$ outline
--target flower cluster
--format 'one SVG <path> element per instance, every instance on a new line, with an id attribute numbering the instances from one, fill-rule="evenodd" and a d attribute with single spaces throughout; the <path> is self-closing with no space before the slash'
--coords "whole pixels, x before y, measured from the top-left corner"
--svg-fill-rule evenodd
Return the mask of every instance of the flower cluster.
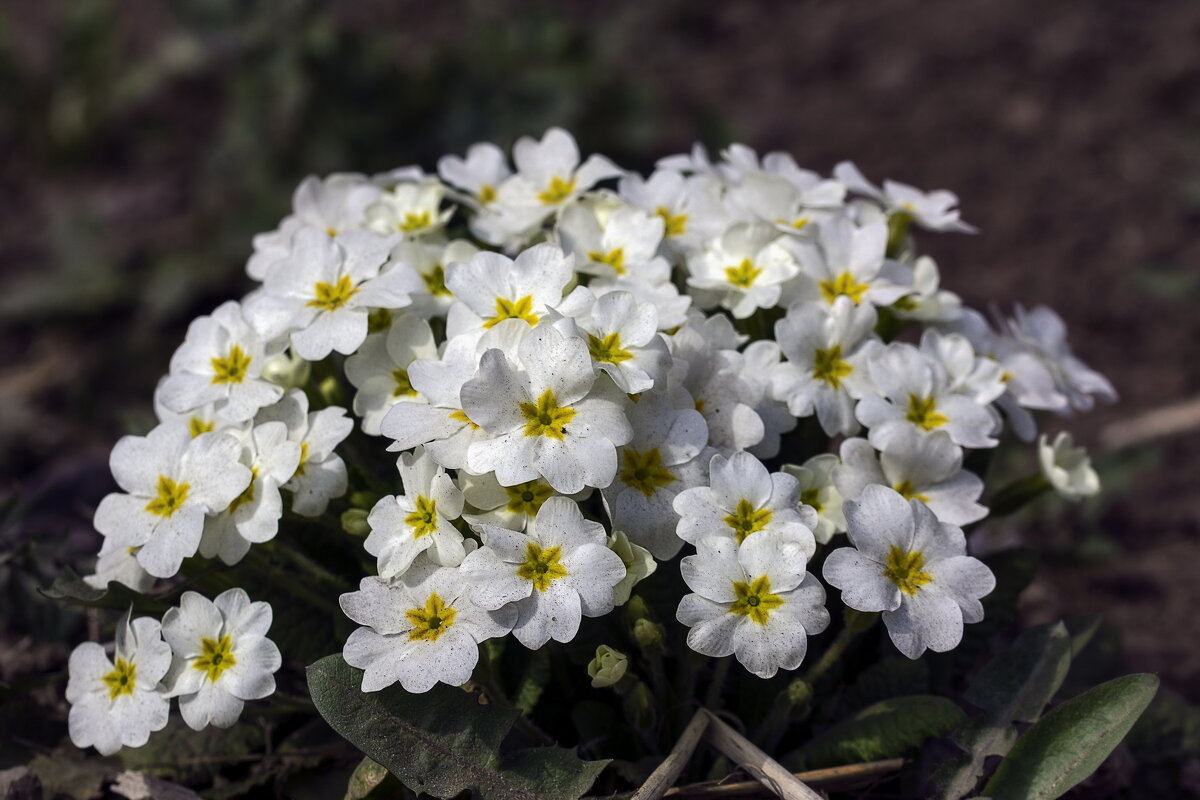
<path id="1" fill-rule="evenodd" d="M 809 639 L 830 624 L 828 585 L 851 610 L 880 613 L 893 642 L 907 657 L 954 648 L 995 583 L 987 567 L 968 554 L 963 528 L 986 517 L 983 479 L 963 466 L 968 452 L 996 447 L 1006 427 L 1022 441 L 1037 438 L 1036 411 L 1065 413 L 1115 398 L 1109 382 L 1071 355 L 1060 318 L 1044 307 L 990 320 L 941 286 L 938 266 L 915 250 L 914 230 L 969 232 L 952 193 L 870 182 L 849 162 L 827 178 L 798 166 L 790 156 L 734 145 L 712 161 L 703 149 L 664 159 L 649 177 L 621 170 L 600 155 L 583 159 L 571 135 L 553 128 L 540 139 L 522 138 L 508 155 L 490 143 L 441 160 L 434 175 L 413 166 L 372 177 L 348 173 L 304 180 L 278 229 L 256 237 L 247 271 L 258 287 L 193 323 L 155 397 L 162 424 L 144 437 L 126 437 L 113 450 L 112 471 L 122 492 L 103 499 L 94 522 L 105 538 L 93 584 L 117 581 L 143 591 L 196 555 L 232 565 L 279 534 L 287 494 L 295 515 L 319 517 L 353 485 L 337 447 L 358 427 L 366 445 L 398 453 L 397 473 L 375 476 L 391 491 L 357 504 L 366 550 L 376 567 L 339 605 L 359 627 L 345 643 L 344 660 L 363 670 L 364 692 L 398 683 L 411 693 L 470 680 L 482 641 L 510 634 L 527 649 L 574 639 L 584 618 L 606 615 L 663 562 L 676 560 L 689 590 L 676 609 L 692 650 L 712 657 L 730 656 L 762 678 L 801 664 Z M 189 593 L 161 624 L 139 618 L 118 633 L 115 663 L 96 645 L 82 645 L 72 663 L 72 734 L 80 745 L 135 745 L 164 720 L 166 696 L 180 696 L 185 721 L 194 726 L 231 723 L 244 700 L 268 694 L 279 654 L 264 636 L 270 611 L 226 592 L 213 603 Z M 1042 438 L 1045 483 L 1074 498 L 1097 491 L 1094 472 L 1070 440 Z M 330 402 L 329 382 L 349 395 L 352 414 Z M 136 667 L 128 692 L 111 683 Z"/>

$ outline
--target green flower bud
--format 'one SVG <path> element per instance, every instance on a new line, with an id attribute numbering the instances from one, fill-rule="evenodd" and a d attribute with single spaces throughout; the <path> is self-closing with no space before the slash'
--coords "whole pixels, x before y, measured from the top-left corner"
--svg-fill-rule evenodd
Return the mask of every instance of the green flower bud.
<path id="1" fill-rule="evenodd" d="M 343 395 L 340 383 L 337 378 L 331 375 L 320 382 L 318 389 L 320 395 L 326 405 L 339 405 L 343 403 Z"/>
<path id="2" fill-rule="evenodd" d="M 371 531 L 370 527 L 367 521 L 368 513 L 365 509 L 353 508 L 344 512 L 341 516 L 341 523 L 343 530 L 350 535 L 360 537 L 365 537 L 369 535 Z"/>
<path id="3" fill-rule="evenodd" d="M 800 708 L 808 704 L 812 696 L 812 688 L 806 681 L 799 679 L 795 679 L 789 684 L 786 690 L 787 701 L 793 709 Z"/>
<path id="4" fill-rule="evenodd" d="M 639 595 L 632 595 L 625 605 L 625 616 L 628 623 L 632 628 L 639 619 L 652 619 L 652 615 L 648 606 L 644 599 Z"/>
<path id="5" fill-rule="evenodd" d="M 628 659 L 626 655 L 605 645 L 601 645 L 597 648 L 595 657 L 587 664 L 587 671 L 593 687 L 598 688 L 614 687 L 625 676 L 628 669 Z"/>
<path id="6" fill-rule="evenodd" d="M 262 377 L 288 390 L 304 386 L 309 380 L 311 373 L 311 362 L 287 351 L 268 360 L 263 366 Z"/>
<path id="7" fill-rule="evenodd" d="M 643 651 L 648 651 L 654 649 L 661 649 L 666 630 L 662 625 L 645 618 L 641 618 L 634 623 L 632 634 L 634 639 Z"/>

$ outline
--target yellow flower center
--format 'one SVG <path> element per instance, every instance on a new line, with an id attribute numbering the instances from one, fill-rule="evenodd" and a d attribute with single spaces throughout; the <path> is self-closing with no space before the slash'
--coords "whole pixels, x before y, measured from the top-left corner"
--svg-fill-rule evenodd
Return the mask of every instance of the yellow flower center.
<path id="1" fill-rule="evenodd" d="M 102 677 L 103 682 L 108 686 L 111 701 L 115 701 L 120 695 L 132 695 L 135 689 L 137 668 L 136 664 L 117 657 L 115 661 L 114 669 Z"/>
<path id="2" fill-rule="evenodd" d="M 333 312 L 343 307 L 353 296 L 359 292 L 358 288 L 354 287 L 349 275 L 343 275 L 333 284 L 325 282 L 315 282 L 313 289 L 314 298 L 306 303 L 306 307 L 314 307 L 329 312 Z"/>
<path id="3" fill-rule="evenodd" d="M 496 188 L 489 184 L 484 184 L 479 189 L 477 196 L 478 201 L 483 205 L 487 205 L 495 201 L 497 194 Z"/>
<path id="4" fill-rule="evenodd" d="M 733 531 L 735 537 L 739 544 L 743 542 L 746 537 L 765 528 L 770 522 L 772 518 L 772 511 L 768 509 L 756 509 L 747 499 L 743 498 L 738 501 L 735 512 L 728 515 L 723 520 Z"/>
<path id="5" fill-rule="evenodd" d="M 913 485 L 910 481 L 906 480 L 894 485 L 893 489 L 907 500 L 916 499 L 927 503 L 929 498 L 924 494 L 916 492 Z"/>
<path id="6" fill-rule="evenodd" d="M 437 264 L 427 273 L 422 273 L 421 277 L 429 294 L 433 296 L 451 296 L 452 294 L 446 286 L 445 281 L 445 270 L 443 264 Z"/>
<path id="7" fill-rule="evenodd" d="M 522 578 L 531 581 L 537 591 L 544 592 L 554 580 L 568 575 L 567 570 L 560 564 L 561 554 L 561 548 L 557 546 L 544 548 L 533 542 L 527 542 L 526 549 L 526 559 L 517 569 L 517 575 Z"/>
<path id="8" fill-rule="evenodd" d="M 254 502 L 255 496 L 255 484 L 258 473 L 257 467 L 251 469 L 251 480 L 249 484 L 243 492 L 231 502 L 228 508 L 228 513 L 232 515 L 241 507 L 246 504 Z"/>
<path id="9" fill-rule="evenodd" d="M 213 376 L 211 380 L 212 384 L 240 384 L 245 378 L 252 359 L 238 344 L 232 345 L 225 357 L 212 357 L 211 362 Z"/>
<path id="10" fill-rule="evenodd" d="M 813 378 L 825 383 L 834 389 L 840 388 L 841 380 L 853 372 L 853 367 L 846 361 L 842 359 L 842 351 L 841 346 L 836 344 L 827 349 L 816 349 L 814 353 L 814 364 L 812 374 Z"/>
<path id="11" fill-rule="evenodd" d="M 188 495 L 190 484 L 177 482 L 166 476 L 160 475 L 158 479 L 156 497 L 145 506 L 145 510 L 153 514 L 169 518 L 184 504 Z"/>
<path id="12" fill-rule="evenodd" d="M 565 181 L 561 177 L 555 176 L 551 180 L 547 188 L 540 192 L 537 196 L 540 202 L 546 205 L 553 205 L 561 203 L 570 197 L 574 191 L 576 183 L 575 178 Z"/>
<path id="13" fill-rule="evenodd" d="M 653 448 L 641 453 L 628 447 L 623 452 L 622 458 L 623 464 L 618 476 L 623 483 L 639 491 L 647 498 L 652 497 L 658 489 L 676 481 L 674 474 L 662 465 L 662 458 L 658 448 Z"/>
<path id="14" fill-rule="evenodd" d="M 748 617 L 757 624 L 766 625 L 771 612 L 784 604 L 783 598 L 770 592 L 770 579 L 766 576 L 762 576 L 750 582 L 732 582 L 736 598 L 730 608 L 730 612 L 736 615 Z"/>
<path id="15" fill-rule="evenodd" d="M 529 516 L 535 516 L 547 498 L 553 495 L 553 489 L 547 484 L 539 480 L 534 480 L 504 488 L 509 499 L 506 508 L 509 512 L 525 514 Z"/>
<path id="16" fill-rule="evenodd" d="M 406 611 L 405 616 L 413 627 L 408 636 L 409 641 L 423 641 L 434 642 L 453 625 L 458 610 L 446 605 L 438 594 L 435 592 L 430 594 L 423 608 L 414 608 Z"/>
<path id="17" fill-rule="evenodd" d="M 405 369 L 399 368 L 392 371 L 392 375 L 395 385 L 391 396 L 395 398 L 402 397 L 409 397 L 417 395 L 417 391 L 412 387 L 408 373 Z"/>
<path id="18" fill-rule="evenodd" d="M 949 421 L 947 417 L 937 412 L 936 398 L 930 397 L 924 399 L 910 393 L 907 407 L 906 420 L 926 431 L 930 431 L 943 425 Z"/>
<path id="19" fill-rule="evenodd" d="M 539 436 L 543 435 L 558 440 L 562 440 L 566 431 L 565 426 L 573 419 L 577 412 L 573 407 L 559 407 L 553 390 L 547 389 L 541 394 L 536 403 L 523 402 L 518 405 L 527 422 L 523 431 L 527 437 Z"/>
<path id="20" fill-rule="evenodd" d="M 371 311 L 368 316 L 368 333 L 378 333 L 384 331 L 390 326 L 392 319 L 392 315 L 390 310 L 385 308 L 378 308 Z"/>
<path id="21" fill-rule="evenodd" d="M 775 221 L 778 224 L 788 226 L 798 231 L 807 226 L 810 221 L 810 217 L 799 217 L 789 222 L 789 221 L 783 218 L 776 218 Z"/>
<path id="22" fill-rule="evenodd" d="M 226 634 L 218 640 L 203 638 L 201 642 L 202 655 L 193 660 L 193 668 L 205 672 L 208 680 L 214 682 L 218 680 L 222 673 L 237 663 L 236 658 L 232 652 L 232 641 L 230 635 Z"/>
<path id="23" fill-rule="evenodd" d="M 920 551 L 906 552 L 893 544 L 890 549 L 886 565 L 882 574 L 905 593 L 914 596 L 920 588 L 933 580 L 931 575 L 923 570 L 924 562 L 924 554 Z"/>
<path id="24" fill-rule="evenodd" d="M 743 289 L 751 287 L 757 278 L 763 271 L 755 267 L 749 258 L 742 260 L 740 264 L 735 267 L 726 267 L 725 272 L 726 277 L 730 284 Z"/>
<path id="25" fill-rule="evenodd" d="M 399 225 L 399 229 L 403 232 L 413 232 L 430 226 L 431 222 L 431 215 L 429 211 L 422 211 L 420 212 L 409 212 L 405 214 Z"/>
<path id="26" fill-rule="evenodd" d="M 588 349 L 593 360 L 600 362 L 617 363 L 632 359 L 634 355 L 629 351 L 622 348 L 619 333 L 615 332 L 600 338 L 588 333 Z"/>
<path id="27" fill-rule="evenodd" d="M 672 214 L 670 210 L 664 206 L 660 206 L 656 209 L 655 214 L 663 219 L 664 223 L 664 237 L 669 238 L 681 236 L 686 232 L 687 228 L 688 216 L 682 213 L 678 214 Z"/>
<path id="28" fill-rule="evenodd" d="M 412 528 L 414 538 L 418 539 L 430 533 L 436 532 L 438 528 L 436 505 L 436 500 L 431 499 L 424 496 L 418 496 L 416 500 L 416 509 L 408 514 L 405 519 L 405 523 Z"/>
<path id="29" fill-rule="evenodd" d="M 696 398 L 694 401 L 694 407 L 697 411 L 703 415 L 706 409 L 706 400 L 703 398 Z"/>
<path id="30" fill-rule="evenodd" d="M 464 410 L 455 410 L 448 415 L 450 419 L 464 423 L 472 430 L 478 430 L 480 426 L 472 421 Z"/>
<path id="31" fill-rule="evenodd" d="M 309 456 L 309 445 L 307 441 L 301 442 L 300 456 L 297 467 L 294 473 L 293 477 L 305 475 L 307 461 Z"/>
<path id="32" fill-rule="evenodd" d="M 615 248 L 611 252 L 605 253 L 594 251 L 588 253 L 588 257 L 590 261 L 608 265 L 618 275 L 625 275 L 627 270 L 624 265 L 625 255 L 624 257 L 623 248 Z"/>
<path id="33" fill-rule="evenodd" d="M 820 489 L 815 487 L 801 491 L 800 502 L 813 508 L 819 514 L 823 509 L 823 503 L 819 501 Z"/>
<path id="34" fill-rule="evenodd" d="M 514 301 L 501 297 L 496 297 L 495 315 L 484 323 L 484 327 L 489 329 L 502 321 L 509 319 L 522 319 L 532 326 L 537 324 L 539 317 L 532 312 L 533 303 L 531 295 L 527 295 Z"/>
<path id="35" fill-rule="evenodd" d="M 197 416 L 189 418 L 188 425 L 189 432 L 192 438 L 196 438 L 202 434 L 213 431 L 215 426 L 215 421 L 207 421 Z"/>
<path id="36" fill-rule="evenodd" d="M 844 271 L 831 280 L 820 281 L 819 287 L 823 297 L 827 303 L 832 304 L 838 296 L 847 296 L 856 304 L 860 303 L 864 295 L 870 287 L 865 283 L 859 283 L 849 271 Z"/>

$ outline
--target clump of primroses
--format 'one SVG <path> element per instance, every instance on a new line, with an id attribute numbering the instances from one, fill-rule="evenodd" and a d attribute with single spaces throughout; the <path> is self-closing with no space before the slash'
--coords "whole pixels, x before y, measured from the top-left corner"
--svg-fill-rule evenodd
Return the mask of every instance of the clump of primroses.
<path id="1" fill-rule="evenodd" d="M 182 569 L 238 564 L 257 546 L 286 546 L 291 525 L 323 520 L 376 574 L 342 576 L 358 589 L 330 599 L 357 625 L 342 649 L 368 693 L 399 683 L 408 693 L 470 682 L 484 641 L 511 635 L 525 649 L 572 641 L 585 618 L 611 614 L 657 569 L 679 570 L 687 589 L 675 612 L 691 650 L 709 657 L 731 656 L 762 679 L 801 666 L 811 638 L 845 608 L 879 614 L 898 651 L 911 658 L 955 648 L 996 583 L 990 570 L 970 554 L 964 530 L 988 516 L 983 478 L 964 467 L 969 452 L 996 447 L 1005 433 L 1037 445 L 1035 484 L 1074 501 L 1099 489 L 1086 454 L 1066 435 L 1040 437 L 1036 411 L 1064 415 L 1115 398 L 1111 384 L 1071 354 L 1060 318 L 1044 307 L 988 318 L 941 286 L 938 265 L 915 250 L 914 232 L 969 232 L 952 193 L 870 182 L 849 162 L 824 178 L 779 152 L 764 156 L 736 144 L 712 162 L 703 149 L 664 159 L 649 177 L 622 170 L 601 155 L 583 159 L 570 133 L 552 128 L 540 139 L 522 138 L 509 156 L 490 143 L 441 159 L 434 174 L 415 168 L 304 179 L 278 229 L 257 236 L 247 270 L 256 288 L 192 323 L 155 395 L 159 427 L 118 441 L 110 463 L 120 491 L 102 499 L 94 518 L 103 540 L 90 584 L 152 592 L 179 583 Z M 111 646 L 81 643 L 70 660 L 70 737 L 103 753 L 140 745 L 167 723 L 171 697 L 191 728 L 233 725 L 246 703 L 272 694 L 282 654 L 269 637 L 273 611 L 249 584 L 209 598 L 189 590 L 159 619 L 125 616 Z M 390 468 L 360 487 L 352 432 Z"/>

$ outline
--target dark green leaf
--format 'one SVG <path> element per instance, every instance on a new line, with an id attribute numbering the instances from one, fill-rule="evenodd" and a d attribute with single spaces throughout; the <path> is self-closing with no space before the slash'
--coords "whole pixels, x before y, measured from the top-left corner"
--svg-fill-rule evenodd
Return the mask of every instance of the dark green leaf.
<path id="1" fill-rule="evenodd" d="M 308 668 L 309 689 L 318 710 L 335 730 L 398 777 L 408 788 L 446 799 L 470 788 L 483 800 L 575 800 L 587 790 L 607 762 L 583 762 L 572 751 L 550 747 L 522 750 L 500 756 L 500 744 L 517 717 L 517 712 L 480 702 L 478 696 L 441 684 L 421 695 L 409 694 L 396 685 L 372 694 L 360 691 L 362 672 L 347 665 L 339 654 L 326 657 Z"/>
<path id="2" fill-rule="evenodd" d="M 1156 694 L 1159 682 L 1156 676 L 1147 673 L 1122 677 L 1096 687 L 1054 709 L 1022 736 L 982 792 L 992 800 L 1054 800 L 1094 772 L 1126 735 Z"/>
<path id="3" fill-rule="evenodd" d="M 830 728 L 811 741 L 796 754 L 783 761 L 791 769 L 812 768 L 848 764 L 893 757 L 917 748 L 927 739 L 944 734 L 964 719 L 965 715 L 961 708 L 949 699 L 930 695 L 915 695 L 890 699 L 875 704 Z"/>

